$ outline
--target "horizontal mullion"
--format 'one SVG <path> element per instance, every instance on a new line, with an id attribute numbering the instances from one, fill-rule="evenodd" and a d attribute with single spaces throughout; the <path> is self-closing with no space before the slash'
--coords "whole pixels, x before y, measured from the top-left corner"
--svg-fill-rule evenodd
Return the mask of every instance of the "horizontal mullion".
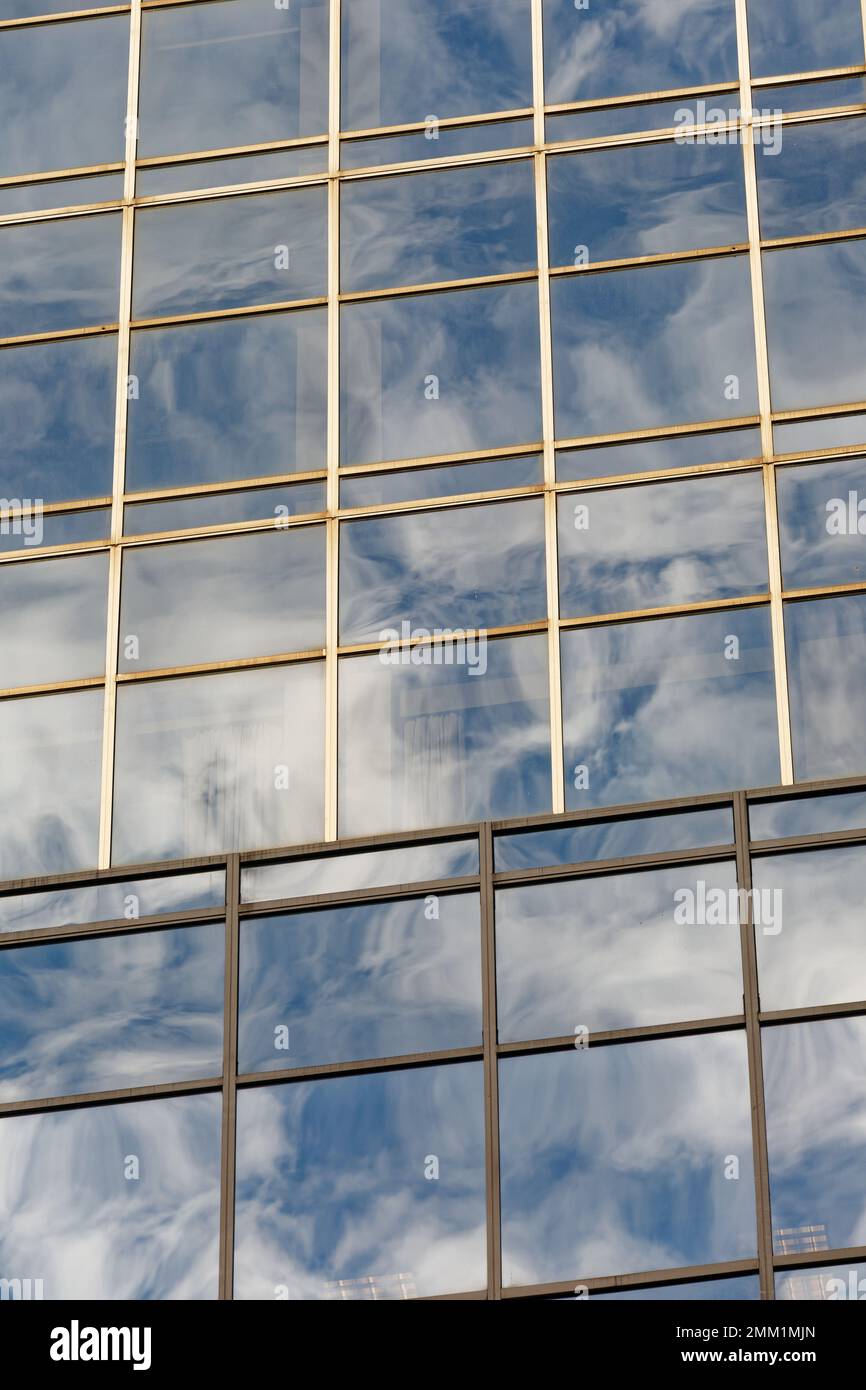
<path id="1" fill-rule="evenodd" d="M 147 1086 L 130 1087 L 20 1101 L 0 1102 L 0 1118 L 61 1110 L 76 1109 L 181 1095 L 190 1095 L 208 1091 L 219 1092 L 222 1086 L 222 1077 L 211 1077 L 206 1079 L 164 1083 Z"/>
<path id="2" fill-rule="evenodd" d="M 819 832 L 811 834 L 782 837 L 773 840 L 751 841 L 750 850 L 753 858 L 787 852 L 866 843 L 866 829 L 855 829 Z"/>
<path id="3" fill-rule="evenodd" d="M 449 1063 L 462 1063 L 482 1060 L 484 1048 L 479 1043 L 477 1046 L 387 1057 L 329 1063 L 277 1070 L 251 1073 L 238 1073 L 237 1088 L 251 1088 L 266 1085 L 297 1082 L 342 1075 L 361 1074 L 431 1066 Z"/>
<path id="4" fill-rule="evenodd" d="M 514 108 L 503 111 L 482 113 L 462 116 L 437 118 L 438 129 L 452 129 L 481 124 L 532 118 L 535 109 L 531 107 Z M 427 128 L 428 121 L 418 121 L 395 125 L 372 127 L 359 130 L 340 130 L 339 135 L 340 142 L 364 140 L 424 132 Z"/>
<path id="5" fill-rule="evenodd" d="M 825 1267 L 830 1265 L 860 1262 L 866 1261 L 866 1246 L 856 1246 L 827 1250 L 820 1250 L 774 1255 L 773 1264 L 778 1271 L 812 1266 Z"/>
<path id="6" fill-rule="evenodd" d="M 515 833 L 526 830 L 559 829 L 572 825 L 578 826 L 599 821 L 640 819 L 659 814 L 712 807 L 732 807 L 734 793 L 720 792 L 690 797 L 676 798 L 659 802 L 623 803 L 608 807 L 602 806 L 564 812 L 559 814 L 547 813 L 532 816 L 491 821 L 493 835 Z"/>
<path id="7" fill-rule="evenodd" d="M 417 648 L 446 646 L 456 640 L 483 633 L 486 638 L 492 640 L 514 636 L 546 632 L 548 627 L 547 619 L 540 619 L 533 622 L 495 627 L 461 628 L 431 630 L 427 636 L 393 640 L 381 639 L 372 642 L 349 645 L 338 645 L 337 656 L 356 656 L 371 655 L 384 651 L 411 651 Z"/>
<path id="8" fill-rule="evenodd" d="M 609 624 L 649 620 L 654 618 L 695 615 L 706 612 L 726 611 L 738 608 L 759 606 L 770 601 L 769 589 L 757 594 L 726 599 L 698 601 L 686 604 L 673 605 L 572 618 L 559 619 L 560 630 L 564 631 Z"/>
<path id="9" fill-rule="evenodd" d="M 137 671 L 118 671 L 116 677 L 117 684 L 125 684 L 215 673 L 232 670 L 236 671 L 262 667 L 272 667 L 319 660 L 325 658 L 325 647 L 271 655 L 245 658 L 229 658 L 221 661 Z"/>
<path id="10" fill-rule="evenodd" d="M 112 5 L 105 8 L 91 8 L 0 20 L 0 30 L 39 27 L 47 24 L 68 22 L 77 19 L 100 18 L 108 15 L 129 14 L 132 8 L 129 3 Z"/>
<path id="11" fill-rule="evenodd" d="M 336 848 L 333 841 L 308 842 L 283 849 L 279 847 L 241 852 L 240 857 L 241 868 L 289 862 L 300 859 L 318 858 L 324 861 L 357 850 L 381 850 L 429 844 L 455 839 L 464 840 L 479 839 L 479 822 L 463 822 L 457 824 L 409 831 L 385 832 L 377 835 L 340 839 Z"/>
<path id="12" fill-rule="evenodd" d="M 242 900 L 239 906 L 239 913 L 242 920 L 285 913 L 289 914 L 333 906 L 349 906 L 356 904 L 387 902 L 431 895 L 446 896 L 480 889 L 479 875 L 467 875 L 458 877 L 345 890 L 267 900 Z"/>
<path id="13" fill-rule="evenodd" d="M 0 349 L 9 348 L 32 344 L 101 336 L 107 334 L 117 334 L 119 326 L 117 322 L 92 326 L 48 331 L 0 338 Z"/>
<path id="14" fill-rule="evenodd" d="M 569 277 L 594 274 L 641 267 L 725 258 L 732 256 L 748 254 L 749 246 L 747 242 L 719 246 L 676 251 L 590 262 L 576 266 L 570 265 L 552 267 L 548 272 L 551 277 Z"/>
<path id="15" fill-rule="evenodd" d="M 505 1043 L 497 1042 L 495 1051 L 498 1057 L 533 1055 L 549 1052 L 576 1051 L 602 1046 L 618 1046 L 643 1041 L 652 1041 L 675 1037 L 734 1031 L 745 1028 L 745 1016 L 741 1014 L 653 1025 L 646 1025 L 623 1029 L 590 1031 L 579 1048 L 576 1044 L 575 1034 Z"/>
<path id="16" fill-rule="evenodd" d="M 148 931 L 223 922 L 226 914 L 226 904 L 210 908 L 190 909 L 146 915 L 135 919 L 119 918 L 79 924 L 69 924 L 7 932 L 0 931 L 0 952 L 7 948 L 31 944 L 35 945 L 98 937 L 134 934 L 139 931 Z"/>
<path id="17" fill-rule="evenodd" d="M 502 1299 L 519 1298 L 541 1298 L 572 1294 L 577 1287 L 585 1288 L 591 1293 L 653 1287 L 753 1274 L 758 1275 L 758 1261 L 753 1259 L 646 1272 L 575 1279 L 544 1284 L 505 1287 L 502 1291 Z"/>
<path id="18" fill-rule="evenodd" d="M 136 169 L 182 165 L 194 163 L 215 162 L 239 156 L 282 151 L 328 144 L 328 134 L 321 134 L 289 138 L 241 146 L 233 146 L 142 157 L 135 159 Z M 323 170 L 324 176 L 327 177 L 327 170 Z"/>
<path id="19" fill-rule="evenodd" d="M 255 305 L 176 314 L 149 318 L 132 318 L 130 325 L 131 330 L 141 330 L 248 316 L 270 314 L 297 309 L 327 307 L 328 299 L 326 295 L 307 298 L 273 302 L 263 305 Z M 195 4 L 203 0 L 194 0 Z"/>
<path id="20" fill-rule="evenodd" d="M 554 881 L 609 875 L 657 867 L 706 863 L 733 858 L 736 845 L 730 843 L 690 849 L 663 851 L 599 860 L 587 860 L 564 864 L 553 864 L 531 868 L 500 871 L 493 873 L 494 887 L 508 887 Z"/>
<path id="21" fill-rule="evenodd" d="M 346 304 L 404 297 L 408 295 L 426 295 L 462 289 L 476 288 L 537 280 L 539 272 L 536 267 L 507 273 L 404 285 L 353 292 L 341 292 L 338 298 L 341 304 Z"/>
<path id="22" fill-rule="evenodd" d="M 226 536 L 235 534 L 268 533 L 272 531 L 282 532 L 323 523 L 330 515 L 325 511 L 281 518 L 267 517 L 251 520 L 225 522 L 187 526 L 180 529 L 126 535 L 114 543 L 125 550 L 167 542 Z"/>
<path id="23" fill-rule="evenodd" d="M 762 1026 L 769 1027 L 782 1025 L 820 1021 L 829 1021 L 833 1019 L 866 1015 L 866 999 L 825 1005 L 806 1006 L 785 1010 L 760 1011 L 758 1017 Z"/>

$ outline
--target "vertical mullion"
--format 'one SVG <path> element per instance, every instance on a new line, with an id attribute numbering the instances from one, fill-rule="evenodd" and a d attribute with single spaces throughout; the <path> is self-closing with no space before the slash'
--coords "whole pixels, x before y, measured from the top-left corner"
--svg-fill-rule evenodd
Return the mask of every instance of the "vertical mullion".
<path id="1" fill-rule="evenodd" d="M 497 1045 L 498 1040 L 493 880 L 493 841 L 491 825 L 487 822 L 479 826 L 481 915 L 483 1047 L 485 1117 L 485 1180 L 487 1212 L 487 1296 L 489 1300 L 498 1300 L 502 1297 L 499 1120 Z"/>
<path id="2" fill-rule="evenodd" d="M 338 832 L 337 798 L 338 676 L 339 524 L 337 520 L 339 505 L 339 227 L 340 99 L 340 0 L 330 0 L 329 81 L 328 283 L 327 364 L 327 509 L 326 533 L 327 549 L 326 596 L 325 719 L 325 840 L 335 840 Z"/>
<path id="3" fill-rule="evenodd" d="M 773 1269 L 773 1245 L 763 1068 L 759 1014 L 760 1008 L 755 941 L 752 919 L 751 892 L 752 884 L 747 797 L 741 792 L 734 796 L 734 823 L 738 888 L 745 893 L 746 910 L 740 913 L 740 925 L 744 1010 L 749 1076 L 759 1269 L 762 1300 L 775 1299 Z"/>
<path id="4" fill-rule="evenodd" d="M 864 44 L 864 52 L 861 61 L 866 62 L 866 0 L 861 0 L 861 9 Z"/>
<path id="5" fill-rule="evenodd" d="M 135 165 L 137 151 L 141 28 L 141 0 L 132 0 L 129 22 L 128 79 L 125 136 L 124 192 L 121 216 L 121 256 L 118 319 L 115 423 L 107 610 L 99 837 L 98 868 L 110 866 L 114 765 L 118 643 L 121 578 L 121 540 L 123 532 L 123 505 L 128 408 L 128 387 L 133 266 Z"/>
<path id="6" fill-rule="evenodd" d="M 239 854 L 231 854 L 226 860 L 226 903 L 223 1037 L 223 1069 L 221 1135 L 220 1233 L 219 1242 L 219 1300 L 233 1299 L 234 1222 L 236 1151 L 237 1060 L 240 863 Z"/>

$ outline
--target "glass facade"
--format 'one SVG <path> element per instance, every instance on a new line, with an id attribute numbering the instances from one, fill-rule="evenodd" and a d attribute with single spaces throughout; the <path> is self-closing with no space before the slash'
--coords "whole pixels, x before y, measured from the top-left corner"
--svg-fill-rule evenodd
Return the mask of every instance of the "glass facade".
<path id="1" fill-rule="evenodd" d="M 859 0 L 702 0 L 662 7 L 626 0 L 138 0 L 74 12 L 58 0 L 0 0 L 0 1037 L 0 1280 L 38 1263 L 53 1297 L 248 1298 L 566 1297 L 580 1283 L 595 1297 L 797 1297 L 787 1261 L 810 1251 L 835 1276 L 839 1250 L 858 1249 L 856 1065 L 866 1004 L 858 909 L 866 826 L 855 789 L 781 799 L 781 788 L 859 776 L 866 647 L 866 164 L 866 6 Z M 34 1157 L 65 1128 L 74 1160 L 68 1193 Z M 106 1236 L 78 1287 L 75 1251 L 100 1207 Z M 201 1180 L 161 1168 L 172 1147 Z"/>

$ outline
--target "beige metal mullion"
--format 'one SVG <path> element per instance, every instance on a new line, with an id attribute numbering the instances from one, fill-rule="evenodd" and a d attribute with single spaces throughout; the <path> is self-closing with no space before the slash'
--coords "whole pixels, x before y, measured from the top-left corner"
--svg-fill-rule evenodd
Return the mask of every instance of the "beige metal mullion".
<path id="1" fill-rule="evenodd" d="M 124 201 L 121 228 L 122 236 L 118 327 L 115 431 L 106 635 L 105 674 L 98 867 L 107 868 L 111 861 L 111 835 L 113 795 L 118 646 L 119 639 L 123 508 L 128 407 L 128 387 L 130 356 L 130 327 L 132 300 L 134 213 L 131 203 L 134 196 L 135 164 L 137 142 L 141 21 L 141 0 L 133 0 L 130 16 L 130 30 L 124 185 Z"/>
<path id="2" fill-rule="evenodd" d="M 338 831 L 337 798 L 338 768 L 338 655 L 339 545 L 339 475 L 340 455 L 339 432 L 339 358 L 340 272 L 339 241 L 340 87 L 341 0 L 330 0 L 328 196 L 327 459 L 326 583 L 325 724 L 325 821 L 324 836 L 326 841 L 336 840 Z"/>
<path id="3" fill-rule="evenodd" d="M 866 0 L 861 0 L 861 11 L 863 32 L 864 44 L 864 62 L 866 62 Z"/>

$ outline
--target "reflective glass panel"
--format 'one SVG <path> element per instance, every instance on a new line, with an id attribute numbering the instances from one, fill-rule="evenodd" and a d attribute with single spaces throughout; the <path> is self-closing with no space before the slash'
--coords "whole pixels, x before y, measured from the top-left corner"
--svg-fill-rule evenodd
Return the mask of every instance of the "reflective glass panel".
<path id="1" fill-rule="evenodd" d="M 191 498 L 170 499 L 162 502 L 127 504 L 124 513 L 124 530 L 127 535 L 140 535 L 247 521 L 272 519 L 277 530 L 288 529 L 288 518 L 325 511 L 325 485 L 323 481 L 252 489 L 248 491 L 227 491 Z"/>
<path id="2" fill-rule="evenodd" d="M 97 862 L 101 752 L 104 696 L 100 689 L 0 701 L 0 805 L 4 810 L 0 835 L 0 879 L 4 880 L 89 867 Z"/>
<path id="3" fill-rule="evenodd" d="M 862 306 L 866 292 L 866 239 L 764 252 L 763 267 L 773 405 L 776 411 L 863 400 L 866 395 L 866 365 L 860 347 L 862 332 Z"/>
<path id="4" fill-rule="evenodd" d="M 113 16 L 95 20 L 13 29 L 0 33 L 0 70 L 4 74 L 0 102 L 0 176 L 67 169 L 123 161 L 125 149 L 124 120 L 127 108 L 127 76 L 129 41 L 129 17 Z M 39 3 L 36 13 L 50 12 L 50 4 Z"/>
<path id="5" fill-rule="evenodd" d="M 204 1094 L 0 1118 L 0 1268 L 39 1272 L 45 1299 L 63 1300 L 216 1299 L 218 1288 L 220 1175 L 220 1094 Z"/>
<path id="6" fill-rule="evenodd" d="M 819 1301 L 862 1301 L 866 1296 L 866 1264 L 849 1263 L 851 1264 L 807 1267 L 776 1272 L 775 1285 L 776 1300 Z"/>
<path id="7" fill-rule="evenodd" d="M 98 215 L 0 227 L 0 337 L 14 337 L 117 322 L 119 309 L 120 245 L 121 222 L 119 213 Z"/>
<path id="8" fill-rule="evenodd" d="M 502 1199 L 503 1279 L 507 1286 L 596 1277 L 754 1257 L 756 1241 L 747 1060 L 744 1034 L 732 1032 L 506 1058 L 499 1066 Z"/>
<path id="9" fill-rule="evenodd" d="M 866 827 L 866 792 L 852 792 L 811 797 L 788 798 L 776 801 L 749 802 L 750 835 L 752 840 L 773 839 L 791 836 Z"/>
<path id="10" fill-rule="evenodd" d="M 235 1298 L 245 1299 L 344 1300 L 395 1299 L 481 1289 L 486 1285 L 483 1076 L 481 1065 L 472 1063 L 360 1075 L 238 1092 Z"/>
<path id="11" fill-rule="evenodd" d="M 735 786 L 774 785 L 779 779 L 777 724 L 769 610 L 740 608 L 731 611 L 573 630 L 562 635 L 562 672 L 567 806 L 572 809 L 605 804 L 614 805 L 712 792 Z"/>
<path id="12" fill-rule="evenodd" d="M 133 316 L 147 318 L 297 300 L 325 295 L 327 248 L 326 190 L 320 186 L 238 196 L 142 210 L 136 214 Z"/>
<path id="13" fill-rule="evenodd" d="M 843 416 L 821 418 L 816 420 L 778 424 L 774 426 L 775 445 L 777 453 L 791 454 L 866 444 L 866 415 L 854 413 Z"/>
<path id="14" fill-rule="evenodd" d="M 530 147 L 535 143 L 532 119 L 519 119 L 507 121 L 489 121 L 476 125 L 442 126 L 433 121 L 427 123 L 423 131 L 398 135 L 341 141 L 340 151 L 341 165 L 345 170 L 439 158 L 504 149 Z"/>
<path id="15" fill-rule="evenodd" d="M 481 950 L 479 897 L 471 894 L 446 894 L 431 898 L 405 899 L 390 903 L 364 903 L 246 921 L 241 926 L 238 1067 L 244 1073 L 481 1045 Z"/>
<path id="16" fill-rule="evenodd" d="M 47 560 L 43 563 L 7 564 L 0 567 L 0 689 L 97 676 L 104 672 L 108 574 L 108 556 L 101 554 Z"/>
<path id="17" fill-rule="evenodd" d="M 142 15 L 139 157 L 256 144 L 328 131 L 328 0 L 301 0 L 277 7 L 272 0 L 233 0 L 229 3 L 182 6 Z"/>
<path id="18" fill-rule="evenodd" d="M 551 104 L 700 86 L 737 78 L 738 67 L 734 0 L 679 0 L 675 6 L 646 5 L 642 0 L 611 0 L 600 6 L 590 4 L 576 7 L 573 0 L 543 0 L 546 103 Z"/>
<path id="19" fill-rule="evenodd" d="M 757 410 L 754 334 L 748 260 L 731 257 L 556 278 L 551 283 L 556 431 L 560 439 L 751 415 Z"/>
<path id="20" fill-rule="evenodd" d="M 785 605 L 787 660 L 795 773 L 798 780 L 849 776 L 861 761 L 859 752 L 866 710 L 866 595 L 852 594 L 825 600 Z M 761 784 L 772 785 L 772 778 Z"/>
<path id="21" fill-rule="evenodd" d="M 44 183 L 19 185 L 0 189 L 0 216 L 10 214 L 86 205 L 120 200 L 123 195 L 123 175 L 119 173 L 76 179 L 56 180 Z"/>
<path id="22" fill-rule="evenodd" d="M 55 889 L 0 897 L 0 931 L 22 931 L 120 919 L 135 920 L 144 916 L 221 906 L 225 900 L 225 876 L 221 870 L 132 880 L 109 879 L 82 887 L 75 885 L 59 887 Z"/>
<path id="23" fill-rule="evenodd" d="M 863 901 L 866 894 L 866 851 L 860 846 L 840 846 L 819 851 L 753 857 L 752 878 L 755 895 L 752 915 L 762 918 L 755 928 L 762 1009 L 769 1011 L 866 1000 L 866 961 L 864 957 Z M 763 920 L 771 903 L 775 909 L 770 923 Z"/>
<path id="24" fill-rule="evenodd" d="M 854 118 L 785 126 L 778 158 L 757 161 L 762 236 L 766 238 L 786 237 L 857 228 L 866 225 L 866 118 Z"/>
<path id="25" fill-rule="evenodd" d="M 252 902 L 323 893 L 331 893 L 472 875 L 479 873 L 478 843 L 476 839 L 453 841 L 433 841 L 427 844 L 348 853 L 242 868 L 242 900 Z"/>
<path id="26" fill-rule="evenodd" d="M 344 304 L 341 315 L 341 462 L 345 465 L 499 448 L 536 441 L 541 435 L 538 290 L 532 282 Z"/>
<path id="27" fill-rule="evenodd" d="M 776 1253 L 796 1253 L 862 1245 L 863 1217 L 863 1135 L 866 1122 L 863 1059 L 866 1048 L 866 1017 L 850 1017 L 763 1029 L 764 1078 L 774 1238 Z"/>
<path id="28" fill-rule="evenodd" d="M 136 671 L 277 654 L 323 647 L 325 638 L 325 539 L 322 527 L 304 527 L 161 546 L 145 546 L 125 551 L 123 563 L 119 653 L 119 670 Z"/>
<path id="29" fill-rule="evenodd" d="M 480 638 L 344 659 L 340 674 L 340 835 L 356 835 L 540 813 L 550 809 L 549 693 L 546 636 L 484 640 Z"/>
<path id="30" fill-rule="evenodd" d="M 325 466 L 327 335 L 325 311 L 315 309 L 292 313 L 244 317 L 132 333 L 130 370 L 135 390 L 129 405 L 126 486 L 131 491 L 317 470 Z"/>
<path id="31" fill-rule="evenodd" d="M 312 663 L 139 684 L 118 690 L 113 849 L 114 862 L 137 862 L 319 840 L 323 831 L 323 663 Z"/>
<path id="32" fill-rule="evenodd" d="M 305 147 L 218 159 L 169 164 L 139 168 L 136 175 L 136 192 L 141 197 L 289 178 L 326 171 L 328 155 L 327 143 Z"/>
<path id="33" fill-rule="evenodd" d="M 787 112 L 809 111 L 863 104 L 866 100 L 866 79 L 862 75 L 821 81 L 800 82 L 787 86 L 757 88 L 762 109 L 772 111 L 779 108 Z"/>
<path id="34" fill-rule="evenodd" d="M 748 241 L 742 151 L 735 145 L 668 142 L 554 156 L 547 163 L 550 253 L 551 266 L 561 266 L 739 243 Z"/>
<path id="35" fill-rule="evenodd" d="M 562 481 L 581 481 L 599 477 L 635 474 L 674 468 L 694 468 L 708 463 L 755 459 L 760 460 L 762 456 L 760 431 L 748 429 L 719 432 L 704 432 L 646 441 L 630 442 L 557 452 L 557 478 Z"/>
<path id="36" fill-rule="evenodd" d="M 343 130 L 362 130 L 473 114 L 526 108 L 532 105 L 531 18 L 527 0 L 443 0 L 432 6 L 425 0 L 346 0 L 342 7 L 342 86 L 341 125 Z"/>
<path id="37" fill-rule="evenodd" d="M 682 97 L 674 100 L 643 102 L 637 105 L 619 105 L 550 114 L 546 117 L 547 142 L 580 141 L 653 130 L 683 131 L 683 139 L 698 126 L 708 125 L 717 127 L 724 121 L 740 120 L 741 110 L 738 90 L 728 93 L 717 93 L 701 98 Z M 721 131 L 715 132 L 722 139 Z M 725 136 L 725 140 L 735 137 Z"/>
<path id="38" fill-rule="evenodd" d="M 90 1092 L 222 1075 L 224 926 L 220 924 L 191 927 L 0 950 L 0 1101 Z"/>
<path id="39" fill-rule="evenodd" d="M 540 456 L 532 454 L 459 465 L 415 468 L 343 478 L 340 486 L 341 506 L 348 508 L 415 500 L 538 485 L 543 479 L 543 468 Z"/>
<path id="40" fill-rule="evenodd" d="M 742 1010 L 739 916 L 734 863 L 663 868 L 621 875 L 575 879 L 496 890 L 496 955 L 499 1041 L 504 1042 L 566 1036 L 619 1029 L 739 1014 Z"/>
<path id="41" fill-rule="evenodd" d="M 776 474 L 778 510 L 784 582 L 787 589 L 862 582 L 866 579 L 866 459 L 826 460 L 817 465 L 779 469 Z"/>
<path id="42" fill-rule="evenodd" d="M 512 160 L 504 163 L 466 166 L 387 178 L 354 180 L 342 184 L 340 201 L 341 290 L 348 292 L 507 273 L 534 268 L 537 258 L 534 177 L 532 162 Z"/>
<path id="43" fill-rule="evenodd" d="M 833 0 L 817 7 L 812 0 L 748 0 L 749 49 L 753 77 L 813 71 L 862 64 L 864 60 L 864 41 L 861 10 L 857 0 Z"/>
<path id="44" fill-rule="evenodd" d="M 414 637 L 420 628 L 429 631 L 438 628 L 479 629 L 545 620 L 547 609 L 543 510 L 541 500 L 514 503 L 506 502 L 479 507 L 463 507 L 345 523 L 340 535 L 340 640 L 343 644 L 404 639 Z"/>
<path id="45" fill-rule="evenodd" d="M 35 344 L 0 351 L 0 490 L 6 499 L 26 497 L 50 502 L 111 495 L 112 488 L 117 364 L 117 337 L 112 334 Z"/>
<path id="46" fill-rule="evenodd" d="M 38 507 L 30 507 L 21 512 L 14 512 L 0 507 L 0 552 L 25 551 L 32 547 L 39 546 L 44 548 L 107 539 L 110 533 L 111 512 L 109 508 L 78 512 L 40 514 Z"/>
<path id="47" fill-rule="evenodd" d="M 494 836 L 494 859 L 496 872 L 551 865 L 620 858 L 630 856 L 732 843 L 734 835 L 732 813 L 728 806 L 628 819 L 604 820 Z"/>
<path id="48" fill-rule="evenodd" d="M 759 593 L 768 589 L 768 563 L 762 480 L 759 473 L 713 476 L 596 492 L 584 491 L 560 496 L 558 504 L 560 611 L 563 617 L 628 611 Z"/>

